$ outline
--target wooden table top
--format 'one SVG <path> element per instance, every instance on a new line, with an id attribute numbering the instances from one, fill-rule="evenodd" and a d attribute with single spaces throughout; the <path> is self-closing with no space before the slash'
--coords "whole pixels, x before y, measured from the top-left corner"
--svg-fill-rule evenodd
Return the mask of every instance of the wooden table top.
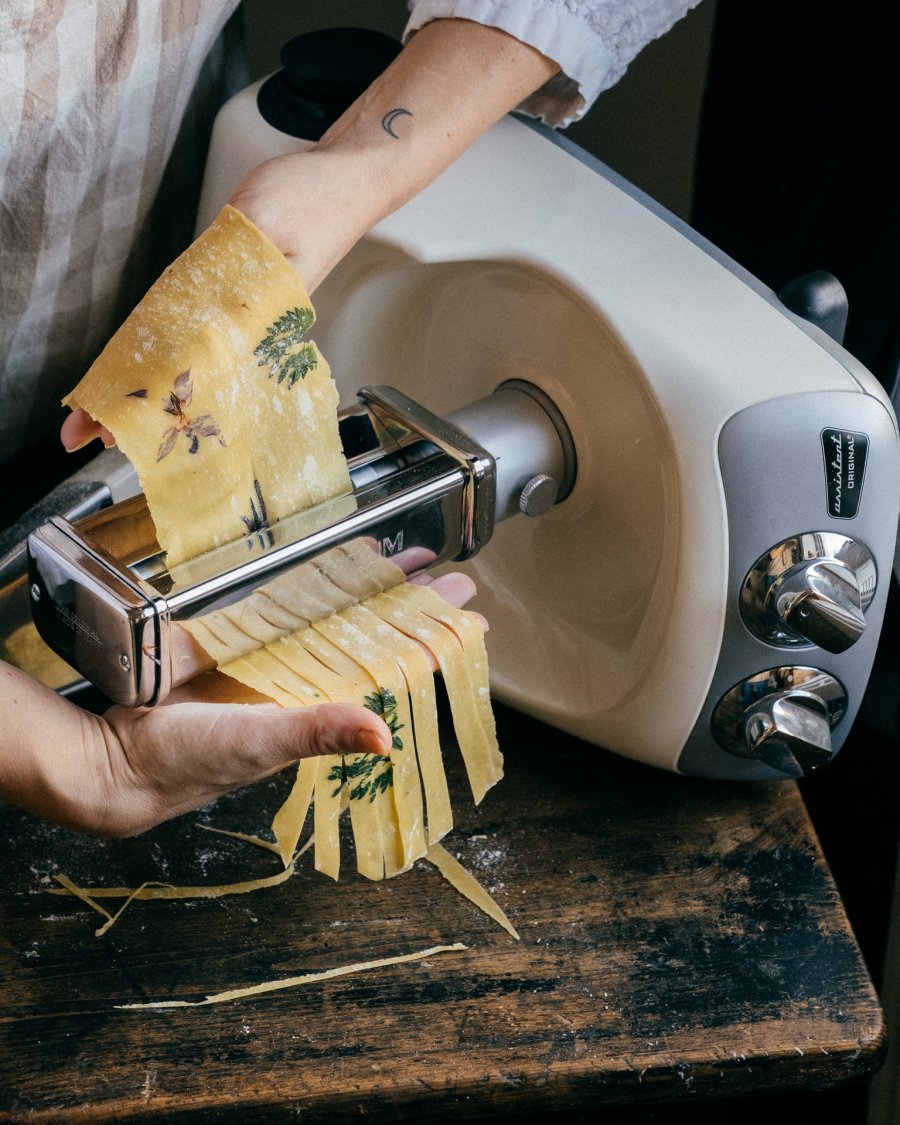
<path id="1" fill-rule="evenodd" d="M 278 887 L 218 900 L 134 903 L 104 937 L 93 936 L 100 917 L 79 901 L 47 894 L 51 874 L 62 872 L 80 884 L 217 883 L 273 874 L 278 860 L 257 848 L 197 830 L 198 820 L 238 831 L 263 832 L 284 788 L 284 777 L 221 800 L 212 808 L 130 841 L 99 841 L 54 829 L 4 806 L 0 888 L 0 1119 L 40 1122 L 177 1121 L 329 1121 L 363 1114 L 371 1121 L 456 1118 L 829 1087 L 867 1076 L 882 1060 L 883 1029 L 879 1005 L 795 784 L 739 785 L 680 778 L 621 760 L 500 708 L 498 718 L 508 774 L 476 810 L 456 778 L 457 827 L 446 845 L 492 892 L 521 933 L 518 942 L 465 901 L 426 862 L 390 883 L 368 883 L 349 870 L 337 884 L 315 873 L 307 856 L 294 878 Z M 466 950 L 202 1008 L 120 1010 L 117 1003 L 202 998 L 213 992 L 462 941 Z"/>

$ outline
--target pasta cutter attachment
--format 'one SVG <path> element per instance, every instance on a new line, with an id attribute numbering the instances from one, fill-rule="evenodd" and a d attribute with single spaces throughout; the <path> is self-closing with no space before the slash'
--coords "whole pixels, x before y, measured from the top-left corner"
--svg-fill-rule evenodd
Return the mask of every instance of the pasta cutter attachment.
<path id="1" fill-rule="evenodd" d="M 490 540 L 495 522 L 519 510 L 520 493 L 536 478 L 558 481 L 564 489 L 575 471 L 567 459 L 568 440 L 560 417 L 536 390 L 519 383 L 502 387 L 452 418 L 440 418 L 390 386 L 371 387 L 360 391 L 359 404 L 339 420 L 354 490 L 179 565 L 168 567 L 142 493 L 77 521 L 55 516 L 28 538 L 30 600 L 35 624 L 47 644 L 113 701 L 130 706 L 152 705 L 164 699 L 172 686 L 171 626 L 241 602 L 267 583 L 347 543 L 365 541 L 372 549 L 416 568 L 470 558 Z"/>

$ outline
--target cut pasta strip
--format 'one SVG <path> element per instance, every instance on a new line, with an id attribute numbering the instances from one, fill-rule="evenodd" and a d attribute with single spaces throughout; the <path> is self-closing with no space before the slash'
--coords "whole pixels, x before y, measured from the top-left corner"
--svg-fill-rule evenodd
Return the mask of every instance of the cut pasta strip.
<path id="1" fill-rule="evenodd" d="M 284 634 L 284 630 L 273 624 L 259 613 L 251 597 L 240 601 L 216 613 L 214 617 L 217 622 L 224 620 L 234 626 L 249 638 L 251 646 L 243 652 L 254 651 L 260 647 L 280 639 Z"/>
<path id="2" fill-rule="evenodd" d="M 355 963 L 305 975 L 264 982 L 254 985 L 210 995 L 199 1001 L 174 1000 L 116 1005 L 116 1010 L 154 1009 L 163 1008 L 197 1007 L 232 1001 L 271 992 L 320 982 L 355 973 L 423 960 L 443 953 L 463 951 L 468 947 L 458 942 L 448 945 L 438 945 L 414 953 Z"/>
<path id="3" fill-rule="evenodd" d="M 311 655 L 338 675 L 354 684 L 360 690 L 362 695 L 369 693 L 379 685 L 359 662 L 332 641 L 320 631 L 311 628 L 289 639 L 298 643 Z"/>
<path id="4" fill-rule="evenodd" d="M 409 695 L 416 756 L 425 803 L 427 843 L 434 843 L 447 834 L 453 827 L 451 804 L 441 752 L 433 674 L 430 662 L 421 646 L 377 615 L 367 602 L 347 612 L 347 618 L 394 658 L 403 673 Z"/>
<path id="5" fill-rule="evenodd" d="M 224 836 L 246 842 L 279 855 L 280 853 L 278 845 L 260 837 L 252 835 L 219 828 L 214 826 L 199 823 L 195 826 L 204 831 Z M 299 857 L 307 845 L 297 853 Z"/>
<path id="6" fill-rule="evenodd" d="M 167 884 L 148 882 L 137 888 L 121 887 L 101 887 L 81 888 L 62 875 L 53 876 L 62 884 L 60 888 L 49 888 L 48 893 L 56 895 L 74 895 L 88 902 L 88 897 L 92 899 L 125 898 L 144 900 L 174 900 L 190 898 L 215 898 L 227 895 L 242 894 L 283 883 L 293 875 L 295 870 L 292 862 L 287 867 L 274 875 L 252 880 L 219 885 L 175 886 Z M 94 903 L 93 906 L 102 913 L 108 913 Z"/>
<path id="7" fill-rule="evenodd" d="M 340 873 L 340 854 L 339 819 L 342 809 L 342 787 L 336 784 L 333 778 L 334 771 L 341 768 L 342 760 L 339 755 L 315 758 L 317 766 L 314 800 L 315 864 L 316 869 L 337 881 Z"/>
<path id="8" fill-rule="evenodd" d="M 314 705 L 328 701 L 320 693 L 310 686 L 305 698 L 301 700 L 281 688 L 251 663 L 248 657 L 241 657 L 221 667 L 220 670 L 240 683 L 268 697 L 282 706 L 289 707 L 303 704 Z"/>
<path id="9" fill-rule="evenodd" d="M 196 620 L 186 621 L 184 625 L 200 644 L 200 638 L 194 630 L 194 625 L 204 625 L 217 639 L 222 644 L 237 656 L 243 655 L 259 647 L 259 643 L 256 639 L 251 637 L 221 611 L 216 611 Z"/>
<path id="10" fill-rule="evenodd" d="M 370 676 L 355 662 L 348 660 L 349 668 L 341 674 L 317 657 L 307 646 L 319 636 L 313 629 L 309 628 L 280 641 L 270 647 L 269 652 L 289 668 L 331 696 L 346 696 L 353 701 L 361 702 L 363 698 L 378 687 Z"/>
<path id="11" fill-rule="evenodd" d="M 496 737 L 496 726 L 490 699 L 490 684 L 484 631 L 473 614 L 451 605 L 427 586 L 408 583 L 391 592 L 399 598 L 414 605 L 423 612 L 455 633 L 466 654 L 466 666 L 472 685 L 471 698 L 486 736 L 490 742 L 495 763 L 502 775 L 502 759 Z"/>
<path id="12" fill-rule="evenodd" d="M 328 690 L 322 683 L 313 681 L 301 675 L 275 655 L 275 644 L 249 654 L 243 658 L 247 664 L 269 679 L 273 684 L 295 700 L 294 706 L 304 706 L 312 697 L 321 702 L 332 701 L 336 698 L 332 690 Z"/>
<path id="13" fill-rule="evenodd" d="M 209 627 L 205 621 L 200 618 L 180 623 L 183 627 L 209 656 L 217 666 L 223 666 L 236 659 L 241 655 L 240 651 L 222 641 Z"/>
<path id="14" fill-rule="evenodd" d="M 318 759 L 307 758 L 299 763 L 291 792 L 274 816 L 272 823 L 272 830 L 277 842 L 279 853 L 283 863 L 288 866 L 296 848 L 313 799 L 318 773 Z"/>
<path id="15" fill-rule="evenodd" d="M 304 592 L 315 599 L 325 607 L 325 613 L 318 616 L 326 616 L 356 603 L 357 599 L 330 580 L 320 567 L 308 562 L 298 569 L 302 570 L 302 584 Z M 310 621 L 316 620 L 310 616 Z"/>
<path id="16" fill-rule="evenodd" d="M 469 675 L 465 653 L 456 634 L 424 613 L 403 596 L 407 590 L 420 588 L 404 585 L 389 593 L 378 595 L 368 601 L 367 607 L 433 653 L 444 678 L 455 729 L 475 802 L 480 803 L 486 792 L 503 776 L 502 761 L 493 727 L 489 733 L 485 731 L 473 699 L 475 688 Z"/>
<path id="17" fill-rule="evenodd" d="M 296 571 L 282 575 L 260 588 L 269 597 L 281 607 L 307 623 L 329 615 L 333 610 L 328 603 L 315 595 L 306 582 L 295 578 Z M 295 568 L 305 577 L 308 570 L 307 566 Z"/>
<path id="18" fill-rule="evenodd" d="M 333 582 L 354 596 L 355 600 L 359 601 L 397 585 L 405 581 L 405 574 L 400 568 L 383 557 L 366 540 L 354 540 L 319 557 L 315 562 L 329 578 Z"/>
<path id="19" fill-rule="evenodd" d="M 439 843 L 428 848 L 427 858 L 440 872 L 445 879 L 460 893 L 510 933 L 518 941 L 519 935 L 504 912 L 479 882 Z"/>
<path id="20" fill-rule="evenodd" d="M 400 847 L 399 870 L 407 869 L 425 850 L 424 813 L 413 734 L 412 720 L 405 680 L 396 662 L 353 622 L 354 608 L 313 624 L 312 628 L 353 655 L 353 659 L 362 665 L 377 684 L 381 705 L 379 709 L 387 713 L 395 710 L 397 723 L 392 757 L 393 769 L 393 785 L 384 795 L 390 793 L 396 813 Z M 386 852 L 385 867 L 389 875 L 394 873 L 391 853 Z"/>
<path id="21" fill-rule="evenodd" d="M 272 598 L 264 589 L 260 588 L 253 593 L 246 599 L 247 603 L 260 618 L 277 628 L 281 636 L 286 635 L 306 627 L 309 623 L 307 619 L 299 616 L 283 606 Z"/>

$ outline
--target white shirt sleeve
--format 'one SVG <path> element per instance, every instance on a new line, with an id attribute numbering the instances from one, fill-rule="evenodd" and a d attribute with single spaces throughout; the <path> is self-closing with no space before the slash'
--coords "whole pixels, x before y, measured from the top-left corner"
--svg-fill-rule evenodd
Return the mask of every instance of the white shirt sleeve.
<path id="1" fill-rule="evenodd" d="M 564 127 L 585 114 L 600 93 L 615 84 L 624 74 L 631 61 L 650 41 L 661 36 L 701 0 L 409 0 L 411 15 L 404 34 L 404 41 L 432 19 L 461 18 L 499 28 L 557 62 L 562 71 L 522 103 L 518 109 L 555 127 Z"/>

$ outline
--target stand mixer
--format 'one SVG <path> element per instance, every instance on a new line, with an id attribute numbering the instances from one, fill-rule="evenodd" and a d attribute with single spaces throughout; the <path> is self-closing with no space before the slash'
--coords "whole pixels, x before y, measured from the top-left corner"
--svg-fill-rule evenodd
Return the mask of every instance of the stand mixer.
<path id="1" fill-rule="evenodd" d="M 249 562 L 226 547 L 169 572 L 153 543 L 138 544 L 142 497 L 76 522 L 56 518 L 30 537 L 30 586 L 36 622 L 46 639 L 113 698 L 148 704 L 167 692 L 167 624 L 236 600 L 275 574 L 351 538 L 374 537 L 384 555 L 422 546 L 437 565 L 463 562 L 478 584 L 477 608 L 491 621 L 488 643 L 496 698 L 551 725 L 634 759 L 686 774 L 751 781 L 798 776 L 818 768 L 839 749 L 858 710 L 878 644 L 895 547 L 900 476 L 897 422 L 881 386 L 852 356 L 671 215 L 555 132 L 510 116 L 496 125 L 431 186 L 371 231 L 316 292 L 316 338 L 333 369 L 344 407 L 341 426 L 355 491 L 353 511 L 337 509 L 313 530 L 303 515 L 276 525 L 273 542 Z M 256 102 L 259 82 L 224 107 L 214 134 L 198 225 L 209 222 L 246 172 L 263 158 L 308 144 L 261 121 Z M 100 607 L 99 644 L 84 645 L 67 616 L 84 617 L 85 600 Z"/>

